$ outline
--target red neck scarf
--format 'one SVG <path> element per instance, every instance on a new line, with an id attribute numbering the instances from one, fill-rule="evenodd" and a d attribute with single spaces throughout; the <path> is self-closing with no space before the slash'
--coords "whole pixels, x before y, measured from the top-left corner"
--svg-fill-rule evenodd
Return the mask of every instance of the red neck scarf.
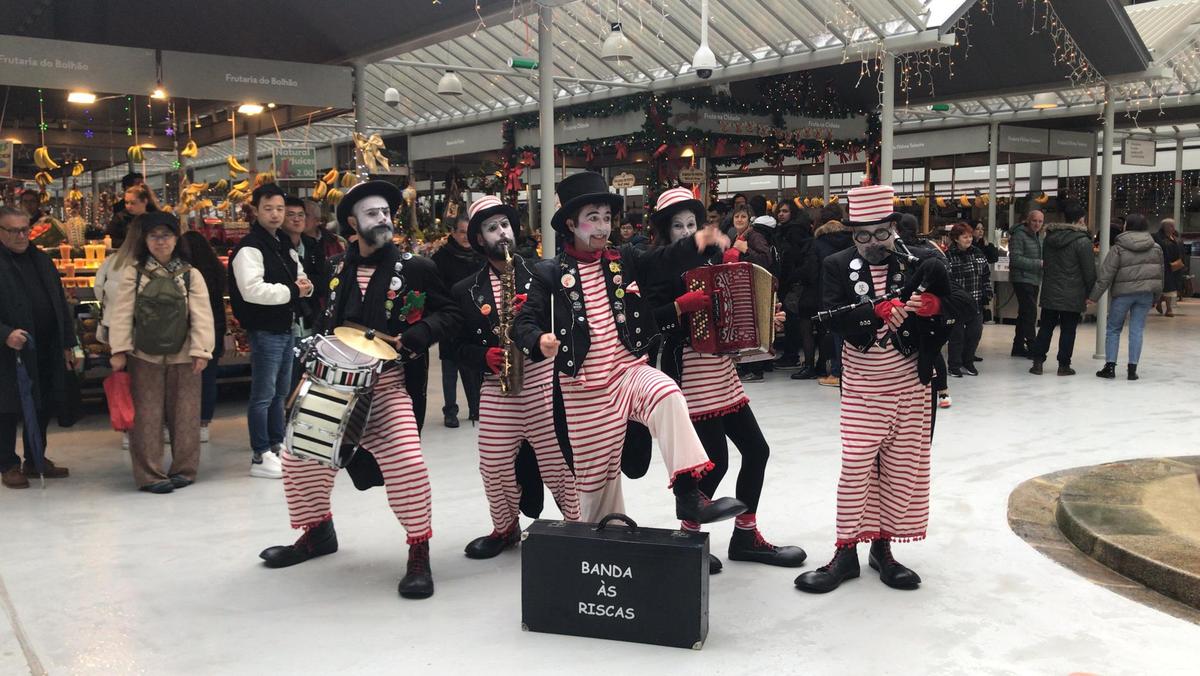
<path id="1" fill-rule="evenodd" d="M 604 250 L 603 249 L 591 252 L 582 252 L 575 248 L 573 242 L 569 242 L 564 245 L 564 252 L 581 262 L 588 263 L 598 261 Z"/>

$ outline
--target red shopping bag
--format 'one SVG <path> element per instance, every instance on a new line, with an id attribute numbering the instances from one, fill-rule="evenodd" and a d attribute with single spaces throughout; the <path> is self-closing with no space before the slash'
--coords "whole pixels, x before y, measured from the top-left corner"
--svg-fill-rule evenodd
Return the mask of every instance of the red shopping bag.
<path id="1" fill-rule="evenodd" d="M 131 391 L 131 380 L 127 371 L 116 371 L 105 378 L 103 384 L 113 430 L 125 432 L 133 427 L 135 411 Z"/>

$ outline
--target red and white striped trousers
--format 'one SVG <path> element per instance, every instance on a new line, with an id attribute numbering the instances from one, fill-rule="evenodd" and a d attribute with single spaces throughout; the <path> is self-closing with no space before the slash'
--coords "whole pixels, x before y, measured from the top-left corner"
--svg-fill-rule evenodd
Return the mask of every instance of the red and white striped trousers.
<path id="1" fill-rule="evenodd" d="M 579 500 L 574 477 L 566 463 L 555 432 L 553 417 L 553 390 L 550 384 L 527 386 L 516 396 L 502 396 L 497 381 L 489 378 L 481 388 L 479 427 L 479 466 L 494 528 L 497 533 L 506 533 L 518 521 L 521 488 L 516 479 L 514 465 L 522 440 L 528 440 L 534 451 L 542 481 L 550 490 L 565 520 L 576 521 L 580 518 Z"/>
<path id="2" fill-rule="evenodd" d="M 926 534 L 929 512 L 931 429 L 931 403 L 929 386 L 917 384 L 897 392 L 867 394 L 844 389 L 841 396 L 842 464 L 837 503 L 837 544 L 841 546 L 881 538 L 903 541 L 923 539 Z"/>
<path id="3" fill-rule="evenodd" d="M 409 545 L 431 538 L 431 492 L 427 468 L 421 452 L 420 441 L 410 398 L 404 387 L 403 368 L 394 368 L 383 373 L 374 387 L 372 409 L 359 444 L 373 455 L 382 473 L 390 507 L 406 531 Z M 290 520 L 293 528 L 310 527 L 331 516 L 330 498 L 337 469 L 283 452 L 283 479 Z"/>
<path id="4" fill-rule="evenodd" d="M 564 375 L 561 382 L 569 439 L 572 447 L 576 485 L 580 496 L 581 519 L 586 522 L 596 522 L 608 512 L 622 511 L 620 465 L 627 420 L 631 419 L 646 425 L 658 443 L 671 483 L 682 472 L 702 473 L 713 467 L 690 420 L 687 403 L 675 382 L 663 372 L 644 363 L 615 368 L 609 380 L 596 388 L 592 382 L 587 389 Z"/>

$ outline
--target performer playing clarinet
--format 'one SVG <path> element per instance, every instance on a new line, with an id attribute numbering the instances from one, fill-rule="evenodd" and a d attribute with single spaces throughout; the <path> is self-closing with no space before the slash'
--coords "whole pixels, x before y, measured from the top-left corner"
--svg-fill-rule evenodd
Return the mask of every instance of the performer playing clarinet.
<path id="1" fill-rule="evenodd" d="M 799 546 L 774 546 L 763 538 L 757 528 L 756 513 L 763 485 L 769 449 L 738 377 L 733 359 L 729 356 L 697 353 L 690 345 L 688 314 L 712 306 L 712 297 L 700 290 L 686 291 L 682 271 L 663 265 L 654 269 L 642 287 L 649 303 L 655 308 L 656 319 L 663 336 L 659 367 L 679 384 L 686 400 L 692 424 L 715 467 L 699 481 L 699 488 L 704 495 L 713 495 L 729 468 L 728 439 L 733 441 L 742 457 L 735 493 L 736 498 L 747 506 L 747 513 L 737 516 L 728 551 L 730 560 L 756 562 L 785 567 L 797 567 L 803 564 L 807 554 Z M 655 246 L 667 246 L 695 234 L 706 213 L 703 203 L 695 199 L 688 188 L 678 187 L 666 191 L 659 196 L 651 221 L 655 232 Z M 718 558 L 710 554 L 710 573 L 720 572 L 722 565 Z M 683 530 L 700 530 L 700 523 L 684 519 Z"/>
<path id="2" fill-rule="evenodd" d="M 824 593 L 837 588 L 843 581 L 859 576 L 858 542 L 871 542 L 869 562 L 884 584 L 897 589 L 916 589 L 921 581 L 917 573 L 894 560 L 890 543 L 920 540 L 926 536 L 929 508 L 929 467 L 935 399 L 930 384 L 934 358 L 944 344 L 953 323 L 975 312 L 970 296 L 950 285 L 944 259 L 931 248 L 909 247 L 897 241 L 892 186 L 862 186 L 849 190 L 849 225 L 855 245 L 827 258 L 822 268 L 823 322 L 844 338 L 841 407 L 842 466 L 837 492 L 836 552 L 828 565 L 800 575 L 794 585 L 805 592 Z"/>
<path id="3" fill-rule="evenodd" d="M 516 462 L 523 440 L 532 446 L 541 480 L 547 485 L 566 520 L 579 520 L 579 503 L 574 477 L 566 464 L 555 433 L 553 413 L 552 360 L 533 362 L 519 352 L 509 350 L 507 358 L 523 360 L 506 374 L 502 372 L 509 341 L 503 333 L 512 331 L 511 318 L 525 302 L 533 274 L 529 263 L 512 252 L 515 245 L 513 224 L 520 223 L 516 210 L 493 196 L 485 196 L 470 204 L 467 236 L 472 247 L 487 258 L 481 270 L 457 283 L 451 291 L 464 319 L 453 347 L 457 363 L 486 374 L 481 391 L 479 426 L 479 464 L 493 525 L 492 533 L 469 542 L 465 551 L 468 558 L 487 559 L 520 542 L 519 518 L 523 483 L 518 481 Z M 522 373 L 519 382 L 511 374 Z M 536 490 L 541 491 L 541 482 L 535 482 Z"/>
<path id="4" fill-rule="evenodd" d="M 565 453 L 574 470 L 583 520 L 592 522 L 623 509 L 620 478 L 622 446 L 629 418 L 646 425 L 657 439 L 676 498 L 677 518 L 702 523 L 731 518 L 745 511 L 745 505 L 729 497 L 710 502 L 699 490 L 695 481 L 713 467 L 689 419 L 686 400 L 672 379 L 646 363 L 646 354 L 657 331 L 650 306 L 638 295 L 637 282 L 651 267 L 665 265 L 682 271 L 703 264 L 702 252 L 714 245 L 723 250 L 729 240 L 714 228 L 706 228 L 671 245 L 645 253 L 627 245 L 616 250 L 607 246 L 612 224 L 624 206 L 623 198 L 610 192 L 605 179 L 595 172 L 582 172 L 563 179 L 556 191 L 561 205 L 551 220 L 556 231 L 567 239 L 564 253 L 536 265 L 527 302 L 517 316 L 517 344 L 532 360 L 553 359 L 555 364 L 555 421 Z"/>
<path id="5" fill-rule="evenodd" d="M 431 260 L 400 252 L 394 244 L 392 215 L 402 201 L 400 190 L 388 182 L 376 180 L 358 184 L 346 192 L 335 213 L 341 227 L 354 229 L 358 236 L 341 261 L 335 263 L 330 285 L 327 329 L 353 322 L 390 338 L 405 362 L 422 357 L 432 344 L 455 331 L 460 318 Z M 430 486 L 410 397 L 404 386 L 404 367 L 398 362 L 387 363 L 373 388 L 371 412 L 359 442 L 360 449 L 347 467 L 357 486 L 385 485 L 390 506 L 406 532 L 409 552 L 406 572 L 397 589 L 403 598 L 418 599 L 430 597 L 434 590 L 429 559 L 429 540 L 432 535 Z M 337 551 L 338 543 L 332 520 L 330 497 L 337 469 L 284 452 L 283 457 L 284 488 L 292 527 L 304 532 L 293 545 L 270 547 L 260 554 L 267 567 L 282 568 Z"/>

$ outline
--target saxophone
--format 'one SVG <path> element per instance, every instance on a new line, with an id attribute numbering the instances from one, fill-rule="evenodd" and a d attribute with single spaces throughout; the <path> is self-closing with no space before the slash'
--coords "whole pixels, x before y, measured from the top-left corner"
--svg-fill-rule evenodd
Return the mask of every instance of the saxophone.
<path id="1" fill-rule="evenodd" d="M 503 352 L 499 377 L 500 393 L 505 396 L 514 396 L 520 393 L 522 388 L 524 359 L 511 337 L 514 316 L 513 303 L 516 292 L 515 270 L 509 246 L 504 245 L 504 268 L 500 276 L 501 296 L 497 301 L 498 334 L 501 348 Z"/>

